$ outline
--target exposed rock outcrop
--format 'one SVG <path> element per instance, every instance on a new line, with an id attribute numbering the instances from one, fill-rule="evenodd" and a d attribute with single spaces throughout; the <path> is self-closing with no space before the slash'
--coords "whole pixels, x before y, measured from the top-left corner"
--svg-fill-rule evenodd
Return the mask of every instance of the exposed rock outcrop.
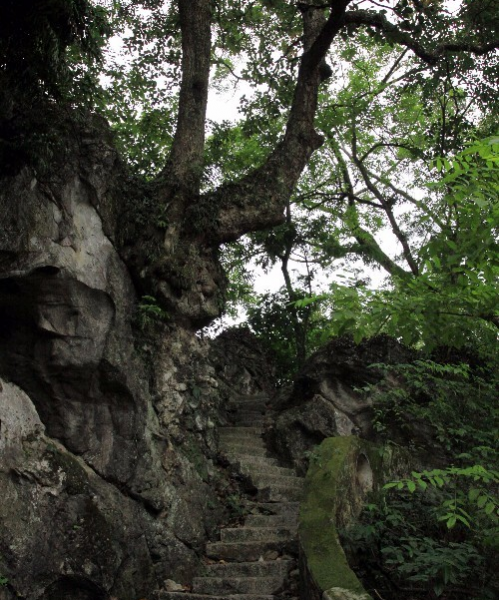
<path id="1" fill-rule="evenodd" d="M 290 395 L 279 406 L 279 413 L 274 427 L 271 433 L 273 443 L 281 455 L 286 456 L 302 474 L 306 471 L 308 460 L 307 454 L 325 438 L 337 436 L 357 435 L 369 439 L 373 438 L 372 424 L 373 410 L 370 396 L 360 393 L 364 386 L 381 382 L 384 376 L 377 370 L 369 366 L 378 363 L 395 364 L 409 361 L 412 355 L 409 350 L 389 337 L 380 336 L 357 345 L 348 337 L 334 339 L 311 356 L 297 377 Z"/>
<path id="2" fill-rule="evenodd" d="M 1 394 L 0 469 L 2 495 L 0 535 L 0 575 L 9 581 L 2 591 L 29 599 L 94 599 L 113 595 L 125 600 L 148 596 L 167 578 L 187 582 L 198 567 L 200 550 L 224 512 L 219 496 L 224 485 L 214 460 L 219 446 L 214 424 L 224 420 L 224 396 L 210 360 L 210 342 L 197 338 L 192 330 L 153 321 L 146 333 L 137 327 L 138 303 L 134 285 L 117 249 L 116 237 L 126 176 L 99 123 L 89 123 L 59 162 L 41 174 L 27 166 L 0 177 L 0 374 L 4 382 Z"/>

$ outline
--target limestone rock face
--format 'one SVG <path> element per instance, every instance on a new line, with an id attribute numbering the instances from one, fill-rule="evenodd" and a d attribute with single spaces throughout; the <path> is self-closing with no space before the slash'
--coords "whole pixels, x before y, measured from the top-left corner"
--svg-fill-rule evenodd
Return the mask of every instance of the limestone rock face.
<path id="1" fill-rule="evenodd" d="M 216 370 L 217 378 L 227 386 L 233 385 L 237 381 L 237 394 L 248 395 L 266 394 L 272 398 L 275 394 L 275 367 L 271 358 L 256 337 L 246 327 L 239 327 L 222 332 L 211 344 L 212 361 Z"/>
<path id="2" fill-rule="evenodd" d="M 378 363 L 394 364 L 410 360 L 410 352 L 394 340 L 383 335 L 357 345 L 349 338 L 340 338 L 333 340 L 315 353 L 307 362 L 297 377 L 292 391 L 285 402 L 281 403 L 279 414 L 272 432 L 273 444 L 281 454 L 285 456 L 304 474 L 308 461 L 307 454 L 325 438 L 337 436 L 358 435 L 372 440 L 372 408 L 370 399 L 360 394 L 357 390 L 368 384 L 374 384 L 381 380 L 381 374 L 368 366 Z"/>
<path id="3" fill-rule="evenodd" d="M 135 447 L 135 432 L 145 427 L 145 409 L 141 406 L 140 381 L 130 373 L 136 373 L 128 314 L 132 311 L 134 292 L 124 266 L 105 231 L 98 208 L 109 202 L 107 185 L 112 181 L 117 159 L 113 151 L 103 145 L 89 153 L 76 154 L 75 162 L 63 165 L 53 180 L 45 181 L 27 167 L 13 177 L 6 177 L 0 180 L 0 211 L 5 225 L 0 231 L 0 371 L 30 394 L 50 436 L 60 439 L 69 450 L 84 457 L 99 472 L 125 484 L 136 469 L 140 454 Z"/>
<path id="4" fill-rule="evenodd" d="M 187 583 L 199 562 L 199 552 L 223 512 L 217 494 L 218 473 L 213 459 L 218 448 L 214 428 L 218 418 L 218 385 L 209 362 L 209 344 L 197 338 L 192 331 L 155 324 L 154 332 L 147 335 L 132 324 L 138 307 L 135 287 L 115 245 L 124 175 L 116 154 L 90 125 L 59 162 L 42 175 L 27 167 L 0 178 L 0 376 L 3 380 L 0 401 L 0 575 L 9 581 L 0 591 L 7 598 L 21 596 L 28 600 L 95 599 L 117 596 L 122 600 L 150 597 L 166 578 Z"/>
<path id="5" fill-rule="evenodd" d="M 123 590 L 128 587 L 133 594 L 137 595 L 144 591 L 151 576 L 152 565 L 149 557 L 146 532 L 143 526 L 146 516 L 139 505 L 97 476 L 82 459 L 70 453 L 59 443 L 44 435 L 44 428 L 29 397 L 13 384 L 2 381 L 0 395 L 0 485 L 3 500 L 0 504 L 0 569 L 17 593 L 27 598 L 57 599 L 56 590 L 86 599 L 105 598 L 105 591 L 113 588 Z M 114 579 L 119 572 L 119 582 Z"/>

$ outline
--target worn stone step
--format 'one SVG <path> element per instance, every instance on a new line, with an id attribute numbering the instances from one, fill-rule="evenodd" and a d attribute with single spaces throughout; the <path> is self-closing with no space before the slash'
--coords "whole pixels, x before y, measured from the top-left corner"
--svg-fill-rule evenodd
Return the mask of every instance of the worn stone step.
<path id="1" fill-rule="evenodd" d="M 289 515 L 297 518 L 299 511 L 299 501 L 292 501 L 270 502 L 261 501 L 257 502 L 247 503 L 251 510 L 257 510 L 259 514 L 280 515 Z"/>
<path id="2" fill-rule="evenodd" d="M 289 468 L 284 467 L 263 465 L 256 464 L 254 465 L 242 465 L 243 471 L 249 475 L 268 475 L 280 477 L 297 477 L 297 476 L 294 470 Z"/>
<path id="3" fill-rule="evenodd" d="M 231 414 L 232 420 L 235 422 L 244 421 L 245 425 L 239 424 L 236 426 L 262 426 L 262 424 L 266 424 L 269 420 L 265 410 L 259 410 L 257 411 L 243 411 Z M 259 421 L 258 423 L 254 423 L 254 421 Z"/>
<path id="4" fill-rule="evenodd" d="M 258 416 L 244 417 L 241 418 L 235 417 L 232 418 L 232 422 L 234 426 L 249 427 L 253 426 L 257 426 L 263 428 L 266 424 L 265 416 L 259 415 Z"/>
<path id="5" fill-rule="evenodd" d="M 297 566 L 294 560 L 279 559 L 277 560 L 270 560 L 247 562 L 215 564 L 206 565 L 205 570 L 206 576 L 225 577 L 261 577 L 284 576 Z"/>
<path id="6" fill-rule="evenodd" d="M 250 514 L 245 518 L 244 525 L 248 527 L 256 528 L 260 527 L 264 528 L 271 527 L 286 527 L 293 530 L 297 529 L 298 514 L 270 515 L 260 515 Z"/>
<path id="7" fill-rule="evenodd" d="M 233 394 L 230 400 L 230 403 L 244 403 L 248 402 L 250 403 L 259 402 L 270 403 L 270 397 L 264 393 L 259 394 L 255 394 L 251 395 L 243 394 Z"/>
<path id="8" fill-rule="evenodd" d="M 279 462 L 276 458 L 268 456 L 257 456 L 253 454 L 248 454 L 243 452 L 239 453 L 233 453 L 227 452 L 228 457 L 231 461 L 235 464 L 239 463 L 243 468 L 246 467 L 259 466 L 264 468 L 267 466 L 279 466 Z M 231 460 L 232 458 L 235 460 Z"/>
<path id="9" fill-rule="evenodd" d="M 261 418 L 265 419 L 267 416 L 268 411 L 267 411 L 266 407 L 262 406 L 260 407 L 256 407 L 249 409 L 241 409 L 229 411 L 229 415 L 234 419 L 239 419 L 250 420 L 254 418 Z"/>
<path id="10" fill-rule="evenodd" d="M 302 490 L 304 486 L 304 479 L 296 476 L 276 476 L 272 474 L 255 474 L 250 476 L 256 488 L 276 487 L 281 488 L 290 487 L 290 488 Z"/>
<path id="11" fill-rule="evenodd" d="M 195 593 L 201 593 L 209 595 L 232 594 L 273 594 L 282 590 L 284 583 L 284 579 L 281 575 L 276 577 L 196 577 L 193 581 L 192 591 Z"/>
<path id="12" fill-rule="evenodd" d="M 246 456 L 246 455 L 263 457 L 267 457 L 268 452 L 267 448 L 263 445 L 258 445 L 238 443 L 225 443 L 220 444 L 221 449 L 226 453 L 224 454 L 233 455 Z"/>
<path id="13" fill-rule="evenodd" d="M 235 415 L 245 416 L 249 415 L 262 414 L 267 412 L 267 407 L 265 403 L 257 405 L 244 404 L 230 405 L 228 410 L 232 410 Z"/>
<path id="14" fill-rule="evenodd" d="M 251 451 L 255 447 L 268 449 L 262 437 L 250 436 L 237 436 L 232 434 L 225 436 L 220 436 L 220 446 L 228 448 L 234 447 L 241 448 L 246 448 Z"/>
<path id="15" fill-rule="evenodd" d="M 276 552 L 280 555 L 289 555 L 296 556 L 298 549 L 298 544 L 296 539 L 284 541 L 250 542 L 212 542 L 207 544 L 206 549 L 206 553 L 208 557 L 216 559 L 222 559 L 228 561 L 238 562 L 257 561 L 270 552 Z"/>
<path id="16" fill-rule="evenodd" d="M 289 486 L 279 486 L 273 485 L 259 489 L 258 488 L 257 499 L 262 502 L 275 502 L 279 503 L 284 502 L 300 502 L 303 492 L 301 488 Z"/>
<path id="17" fill-rule="evenodd" d="M 254 419 L 252 418 L 251 420 L 241 419 L 242 420 L 235 419 L 233 420 L 233 424 L 237 426 L 261 426 L 262 428 L 265 426 L 265 422 L 263 418 L 261 419 Z"/>
<path id="18" fill-rule="evenodd" d="M 236 446 L 247 447 L 251 449 L 256 446 L 259 447 L 265 447 L 266 449 L 266 444 L 261 436 L 239 436 L 232 434 L 220 437 L 220 443 L 226 446 Z"/>
<path id="19" fill-rule="evenodd" d="M 286 541 L 293 538 L 296 534 L 296 532 L 289 528 L 283 527 L 278 528 L 274 527 L 267 528 L 261 527 L 256 528 L 243 526 L 245 527 L 231 528 L 225 528 L 220 530 L 220 537 L 222 542 L 239 542 L 262 541 Z"/>
<path id="20" fill-rule="evenodd" d="M 238 398 L 231 398 L 228 405 L 229 409 L 236 410 L 255 410 L 266 409 L 270 403 L 268 398 L 263 397 L 252 396 L 254 397 Z"/>
<path id="21" fill-rule="evenodd" d="M 247 437 L 254 437 L 252 436 L 260 437 L 264 430 L 260 427 L 250 427 L 226 426 L 218 430 L 220 436 L 225 438 L 226 437 L 238 436 Z"/>
<path id="22" fill-rule="evenodd" d="M 209 595 L 187 592 L 174 592 L 158 591 L 154 596 L 159 600 L 277 600 L 276 596 L 265 594 L 266 595 L 258 594 L 227 594 Z"/>

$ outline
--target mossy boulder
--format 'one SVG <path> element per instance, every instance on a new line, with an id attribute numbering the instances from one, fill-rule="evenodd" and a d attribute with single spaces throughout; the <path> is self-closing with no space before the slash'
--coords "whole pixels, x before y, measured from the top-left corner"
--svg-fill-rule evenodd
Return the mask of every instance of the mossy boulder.
<path id="1" fill-rule="evenodd" d="M 339 539 L 338 529 L 346 526 L 358 517 L 367 493 L 375 488 L 377 484 L 382 478 L 382 461 L 377 447 L 373 444 L 354 436 L 326 438 L 311 456 L 310 465 L 306 478 L 304 499 L 301 505 L 299 527 L 302 594 L 302 598 L 308 600 L 366 600 L 370 598 L 349 565 Z"/>

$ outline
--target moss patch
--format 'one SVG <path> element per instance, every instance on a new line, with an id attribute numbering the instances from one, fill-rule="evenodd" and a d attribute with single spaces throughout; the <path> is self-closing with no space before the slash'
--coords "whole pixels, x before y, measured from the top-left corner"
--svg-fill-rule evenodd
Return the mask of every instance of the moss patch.
<path id="1" fill-rule="evenodd" d="M 300 540 L 309 573 L 317 586 L 323 591 L 337 588 L 369 598 L 357 577 L 350 568 L 339 540 L 337 525 L 356 517 L 361 506 L 364 493 L 357 477 L 357 466 L 359 457 L 366 457 L 375 475 L 381 468 L 381 461 L 375 446 L 355 436 L 329 438 L 324 440 L 314 455 L 306 477 L 304 498 L 300 510 Z"/>

